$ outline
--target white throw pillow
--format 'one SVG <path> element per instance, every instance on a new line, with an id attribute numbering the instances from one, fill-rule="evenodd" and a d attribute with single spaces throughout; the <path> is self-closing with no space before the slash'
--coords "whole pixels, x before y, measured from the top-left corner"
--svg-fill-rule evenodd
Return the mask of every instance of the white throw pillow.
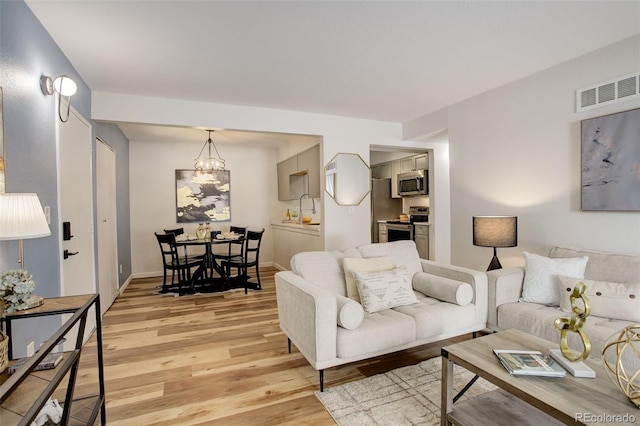
<path id="1" fill-rule="evenodd" d="M 354 272 L 375 272 L 389 270 L 396 268 L 396 262 L 390 257 L 363 258 L 343 258 L 343 266 L 345 277 L 347 297 L 354 300 L 360 304 L 361 300 L 353 273 Z"/>
<path id="2" fill-rule="evenodd" d="M 418 301 L 412 289 L 411 280 L 412 275 L 404 265 L 403 267 L 377 272 L 354 272 L 353 274 L 356 279 L 362 306 L 366 312 L 371 313 L 395 307 L 418 303 Z"/>
<path id="3" fill-rule="evenodd" d="M 550 258 L 529 253 L 524 252 L 525 262 L 525 272 L 522 296 L 521 300 L 525 302 L 537 303 L 554 306 L 558 306 L 560 301 L 560 296 L 557 281 L 557 275 L 564 275 L 579 278 L 583 278 L 588 258 L 587 256 L 576 258 Z"/>
<path id="4" fill-rule="evenodd" d="M 616 283 L 583 279 L 558 275 L 558 283 L 560 294 L 560 306 L 563 311 L 571 313 L 571 307 L 570 296 L 573 290 L 578 283 L 583 282 L 586 287 L 585 294 L 591 305 L 591 315 L 607 318 L 623 320 L 635 322 L 640 322 L 640 283 Z M 577 306 L 582 310 L 584 306 L 581 301 L 577 301 Z"/>
<path id="5" fill-rule="evenodd" d="M 414 274 L 412 282 L 413 288 L 427 296 L 435 298 L 439 300 L 463 306 L 470 304 L 473 299 L 473 289 L 470 284 L 463 282 L 422 272 Z"/>
<path id="6" fill-rule="evenodd" d="M 352 330 L 358 328 L 362 323 L 364 319 L 364 310 L 361 304 L 353 300 L 336 294 L 337 308 L 337 321 L 338 325 L 346 329 Z"/>

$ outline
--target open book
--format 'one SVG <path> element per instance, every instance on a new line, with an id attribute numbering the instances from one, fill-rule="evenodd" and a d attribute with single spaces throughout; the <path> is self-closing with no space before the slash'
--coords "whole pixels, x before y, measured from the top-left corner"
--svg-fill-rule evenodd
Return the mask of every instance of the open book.
<path id="1" fill-rule="evenodd" d="M 542 376 L 555 377 L 564 377 L 566 372 L 555 360 L 548 355 L 545 355 L 538 351 L 512 350 L 493 349 L 495 354 L 510 374 L 517 375 Z"/>

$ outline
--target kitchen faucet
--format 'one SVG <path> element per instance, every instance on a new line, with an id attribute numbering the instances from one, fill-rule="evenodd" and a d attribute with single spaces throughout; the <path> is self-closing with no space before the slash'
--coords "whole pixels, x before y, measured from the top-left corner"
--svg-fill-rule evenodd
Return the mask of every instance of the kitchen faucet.
<path id="1" fill-rule="evenodd" d="M 299 220 L 301 224 L 303 223 L 302 204 L 302 199 L 306 196 L 312 200 L 312 213 L 315 214 L 316 212 L 315 203 L 315 199 L 310 197 L 308 193 L 305 193 L 300 197 L 299 202 L 299 215 L 300 219 Z"/>

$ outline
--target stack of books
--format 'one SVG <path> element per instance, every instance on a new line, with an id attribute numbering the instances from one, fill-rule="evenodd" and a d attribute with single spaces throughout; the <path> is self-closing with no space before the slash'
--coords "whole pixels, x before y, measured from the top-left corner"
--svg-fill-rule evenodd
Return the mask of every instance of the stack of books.
<path id="1" fill-rule="evenodd" d="M 49 369 L 53 369 L 62 361 L 63 357 L 63 353 L 48 353 L 45 357 L 33 370 L 34 371 L 44 370 Z M 13 364 L 9 366 L 8 371 L 9 376 L 14 373 L 24 366 L 24 364 L 29 361 L 30 357 L 22 358 L 16 360 Z"/>
<path id="2" fill-rule="evenodd" d="M 535 376 L 556 377 L 565 377 L 566 371 L 551 356 L 545 355 L 538 351 L 510 350 L 494 349 L 494 352 L 505 368 L 513 375 Z"/>

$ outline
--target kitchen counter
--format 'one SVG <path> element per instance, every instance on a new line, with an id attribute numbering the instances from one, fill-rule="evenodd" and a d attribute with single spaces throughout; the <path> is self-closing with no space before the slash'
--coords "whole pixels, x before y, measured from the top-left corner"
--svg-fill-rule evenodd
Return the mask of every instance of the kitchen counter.
<path id="1" fill-rule="evenodd" d="M 283 230 L 285 231 L 298 233 L 317 236 L 320 236 L 320 223 L 300 224 L 299 222 L 289 221 L 282 221 L 272 220 L 271 223 L 272 228 Z"/>
<path id="2" fill-rule="evenodd" d="M 276 267 L 283 270 L 290 270 L 290 263 L 292 256 L 300 252 L 315 251 L 320 251 L 324 250 L 324 241 L 321 224 L 302 224 L 295 222 L 284 222 L 278 218 L 271 218 L 271 224 L 274 243 L 274 262 Z"/>

